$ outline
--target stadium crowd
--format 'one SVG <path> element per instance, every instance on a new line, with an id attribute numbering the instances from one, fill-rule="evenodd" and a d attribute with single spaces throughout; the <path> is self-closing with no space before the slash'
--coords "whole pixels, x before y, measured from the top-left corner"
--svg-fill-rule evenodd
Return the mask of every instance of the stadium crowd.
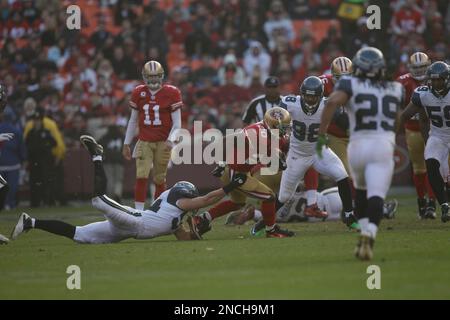
<path id="1" fill-rule="evenodd" d="M 204 130 L 213 127 L 222 129 L 242 127 L 242 113 L 249 101 L 264 90 L 263 82 L 271 74 L 281 80 L 280 90 L 282 94 L 297 93 L 299 84 L 307 75 L 319 75 L 328 71 L 331 61 L 338 56 L 351 56 L 364 45 L 378 46 L 385 54 L 393 77 L 407 72 L 407 62 L 410 55 L 417 51 L 427 52 L 432 60 L 450 60 L 450 6 L 448 0 L 408 0 L 386 1 L 340 0 L 205 0 L 189 1 L 121 0 L 77 1 L 82 13 L 82 30 L 69 30 L 66 26 L 66 8 L 72 2 L 56 0 L 0 0 L 0 81 L 7 87 L 8 105 L 1 119 L 0 132 L 14 132 L 19 139 L 4 143 L 0 158 L 0 172 L 15 190 L 19 187 L 21 170 L 26 166 L 30 171 L 30 186 L 44 184 L 46 178 L 33 173 L 33 167 L 38 166 L 37 171 L 47 170 L 60 177 L 66 148 L 79 148 L 78 136 L 88 133 L 110 145 L 113 163 L 121 165 L 121 143 L 109 143 L 123 138 L 129 112 L 128 103 L 132 89 L 141 82 L 141 68 L 147 60 L 157 60 L 164 66 L 167 81 L 180 88 L 183 95 L 183 126 L 190 129 L 194 120 L 202 120 Z M 382 29 L 375 31 L 367 29 L 366 6 L 373 4 L 381 6 Z M 54 183 L 34 201 L 54 195 L 60 184 Z M 318 38 L 317 21 L 326 21 L 324 33 L 324 38 Z M 7 202 L 8 207 L 14 207 L 17 199 L 13 196 Z M 47 130 L 48 135 L 38 135 L 35 130 Z"/>

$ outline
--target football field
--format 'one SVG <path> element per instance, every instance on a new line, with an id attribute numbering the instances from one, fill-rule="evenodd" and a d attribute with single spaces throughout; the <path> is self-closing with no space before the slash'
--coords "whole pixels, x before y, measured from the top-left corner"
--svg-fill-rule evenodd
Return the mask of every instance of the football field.
<path id="1" fill-rule="evenodd" d="M 0 299 L 24 298 L 29 299 L 200 299 L 343 299 L 450 299 L 450 224 L 443 224 L 439 219 L 422 221 L 417 219 L 415 197 L 400 196 L 396 220 L 383 221 L 375 246 L 375 259 L 369 263 L 358 261 L 353 256 L 353 250 L 357 240 L 357 233 L 346 229 L 341 222 L 302 223 L 285 225 L 297 232 L 297 237 L 286 239 L 252 238 L 249 233 L 250 225 L 235 227 L 224 226 L 223 220 L 214 221 L 212 232 L 206 234 L 203 241 L 178 242 L 171 236 L 145 241 L 131 240 L 109 245 L 79 245 L 65 238 L 58 237 L 39 230 L 33 230 L 8 245 L 0 246 Z M 75 224 L 84 224 L 102 219 L 101 215 L 89 206 L 75 208 L 31 209 L 27 211 L 30 215 L 44 219 L 60 219 Z M 79 265 L 81 272 L 81 290 L 69 290 L 65 284 L 69 275 L 65 272 L 70 265 Z M 21 211 L 8 212 L 2 211 L 0 215 L 0 233 L 8 236 Z M 381 272 L 381 289 L 368 290 L 367 284 L 369 265 L 378 265 Z"/>

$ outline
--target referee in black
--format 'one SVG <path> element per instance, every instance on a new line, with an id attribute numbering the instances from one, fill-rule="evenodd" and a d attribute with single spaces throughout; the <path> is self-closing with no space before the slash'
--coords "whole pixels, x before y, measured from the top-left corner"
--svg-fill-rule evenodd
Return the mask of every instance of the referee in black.
<path id="1" fill-rule="evenodd" d="M 280 83 L 278 78 L 271 76 L 266 79 L 264 84 L 265 90 L 265 94 L 259 96 L 255 98 L 250 102 L 245 111 L 242 119 L 245 126 L 257 122 L 262 121 L 264 117 L 265 112 L 270 109 L 275 107 L 279 107 L 281 103 L 282 96 L 280 94 Z"/>

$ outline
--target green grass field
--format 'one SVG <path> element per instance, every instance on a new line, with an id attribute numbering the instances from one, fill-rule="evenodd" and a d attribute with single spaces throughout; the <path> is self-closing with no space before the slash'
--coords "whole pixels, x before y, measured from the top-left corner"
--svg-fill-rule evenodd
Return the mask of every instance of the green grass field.
<path id="1" fill-rule="evenodd" d="M 358 233 L 348 231 L 340 222 L 332 222 L 288 225 L 298 234 L 295 238 L 285 239 L 252 238 L 249 234 L 250 226 L 234 227 L 223 226 L 223 220 L 216 221 L 211 232 L 202 241 L 178 242 L 171 236 L 146 241 L 130 240 L 118 244 L 104 245 L 79 245 L 68 240 L 35 229 L 8 245 L 0 246 L 0 299 L 28 298 L 49 299 L 97 299 L 101 298 L 164 299 L 355 299 L 450 299 L 450 225 L 435 221 L 420 221 L 416 218 L 414 197 L 398 197 L 400 206 L 395 220 L 383 221 L 375 246 L 375 259 L 369 263 L 359 262 L 352 256 Z M 42 218 L 56 218 L 76 224 L 83 224 L 103 219 L 92 207 L 28 210 L 30 215 Z M 66 285 L 68 265 L 78 265 L 81 269 L 81 290 L 67 290 Z M 366 286 L 368 275 L 365 270 L 372 264 L 381 267 L 381 290 L 369 290 Z M 0 233 L 8 236 L 20 212 L 0 212 Z"/>

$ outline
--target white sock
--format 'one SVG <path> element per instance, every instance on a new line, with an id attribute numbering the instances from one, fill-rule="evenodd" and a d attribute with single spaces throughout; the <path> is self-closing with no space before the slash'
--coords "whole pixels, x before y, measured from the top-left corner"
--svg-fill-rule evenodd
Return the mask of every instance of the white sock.
<path id="1" fill-rule="evenodd" d="M 307 190 L 306 192 L 307 206 L 310 206 L 316 203 L 317 203 L 317 191 L 315 190 Z"/>
<path id="2" fill-rule="evenodd" d="M 373 223 L 369 223 L 367 227 L 367 230 L 370 235 L 369 236 L 373 239 L 375 239 L 377 234 L 378 228 L 378 226 L 377 225 Z"/>
<path id="3" fill-rule="evenodd" d="M 101 155 L 97 155 L 92 157 L 93 161 L 102 161 L 102 156 Z"/>
<path id="4" fill-rule="evenodd" d="M 360 226 L 361 230 L 361 234 L 364 235 L 368 236 L 367 232 L 367 228 L 369 223 L 369 219 L 367 218 L 361 218 L 363 219 L 359 219 L 358 222 Z"/>
<path id="5" fill-rule="evenodd" d="M 145 204 L 145 202 L 137 202 L 136 200 L 135 204 L 135 208 L 139 210 L 144 210 Z"/>
<path id="6" fill-rule="evenodd" d="M 209 212 L 207 212 L 207 211 L 203 213 L 203 215 L 207 220 L 211 222 L 212 220 L 212 218 Z"/>
<path id="7" fill-rule="evenodd" d="M 267 231 L 271 231 L 274 227 L 276 225 L 268 226 L 266 224 L 265 230 Z"/>
<path id="8" fill-rule="evenodd" d="M 256 209 L 255 208 L 254 215 L 254 220 L 256 221 L 260 221 L 258 220 L 262 219 L 262 214 L 260 210 Z"/>
<path id="9" fill-rule="evenodd" d="M 31 218 L 31 224 L 33 229 L 35 226 L 35 221 L 36 219 L 35 218 Z"/>

